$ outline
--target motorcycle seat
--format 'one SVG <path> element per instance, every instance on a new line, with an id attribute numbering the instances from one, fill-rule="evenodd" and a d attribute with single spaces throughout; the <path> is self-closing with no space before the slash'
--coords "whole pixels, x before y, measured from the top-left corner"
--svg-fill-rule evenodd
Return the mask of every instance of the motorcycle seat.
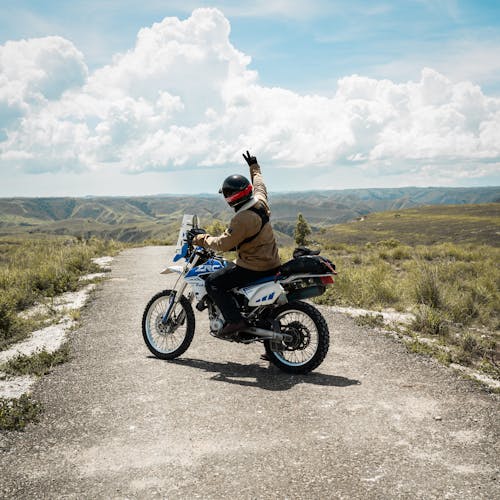
<path id="1" fill-rule="evenodd" d="M 252 281 L 252 282 L 245 285 L 243 286 L 246 287 L 247 287 L 261 284 L 273 281 L 275 281 L 276 277 L 276 274 L 271 274 L 273 275 L 265 276 L 255 281 Z"/>

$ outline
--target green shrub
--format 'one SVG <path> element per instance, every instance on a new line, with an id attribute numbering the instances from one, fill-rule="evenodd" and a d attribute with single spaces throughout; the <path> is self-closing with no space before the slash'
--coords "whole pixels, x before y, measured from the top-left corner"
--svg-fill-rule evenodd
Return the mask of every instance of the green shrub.
<path id="1" fill-rule="evenodd" d="M 418 308 L 415 314 L 415 318 L 412 323 L 412 328 L 416 331 L 432 335 L 440 335 L 445 336 L 448 332 L 448 326 L 445 318 L 443 312 L 422 303 Z"/>
<path id="2" fill-rule="evenodd" d="M 227 224 L 224 224 L 222 221 L 215 219 L 211 224 L 206 227 L 206 232 L 213 236 L 218 236 L 220 235 L 226 230 Z"/>
<path id="3" fill-rule="evenodd" d="M 308 238 L 312 233 L 311 229 L 307 221 L 303 216 L 302 213 L 299 213 L 297 219 L 296 224 L 293 235 L 295 240 L 295 243 L 299 246 L 303 246 L 308 244 Z"/>
<path id="4" fill-rule="evenodd" d="M 354 255 L 352 259 L 352 263 L 356 265 L 358 265 L 362 263 L 363 262 L 361 256 L 359 255 Z"/>
<path id="5" fill-rule="evenodd" d="M 29 356 L 23 355 L 19 355 L 9 361 L 1 366 L 1 370 L 9 375 L 35 375 L 40 376 L 50 372 L 54 366 L 64 363 L 69 357 L 69 348 L 67 344 L 54 352 L 50 353 L 45 350 L 41 351 Z"/>
<path id="6" fill-rule="evenodd" d="M 366 277 L 367 286 L 369 291 L 370 298 L 369 302 L 373 305 L 394 305 L 399 299 L 397 288 L 395 285 L 394 274 L 391 266 L 385 263 L 379 263 L 378 265 L 368 270 Z"/>
<path id="7" fill-rule="evenodd" d="M 483 358 L 479 364 L 478 368 L 485 373 L 490 376 L 497 380 L 500 380 L 500 365 L 490 360 L 486 359 Z"/>
<path id="8" fill-rule="evenodd" d="M 12 342 L 20 339 L 24 337 L 27 331 L 27 322 L 18 316 L 14 308 L 13 303 L 9 298 L 8 294 L 0 295 L 0 350 L 2 349 Z"/>
<path id="9" fill-rule="evenodd" d="M 327 289 L 327 293 L 316 300 L 316 302 L 326 304 L 330 303 L 352 305 L 358 307 L 376 307 L 388 304 L 393 305 L 397 303 L 399 299 L 399 294 L 397 289 L 394 285 L 394 280 L 393 273 L 389 265 L 379 261 L 374 264 L 357 267 L 353 267 L 341 261 L 340 266 L 337 262 L 338 273 L 335 284 Z"/>
<path id="10" fill-rule="evenodd" d="M 474 299 L 473 295 L 468 291 L 460 291 L 454 290 L 449 292 L 448 293 L 445 302 L 444 307 L 448 313 L 450 320 L 459 323 L 466 324 L 470 323 L 473 319 L 478 317 L 479 313 L 479 304 Z"/>
<path id="11" fill-rule="evenodd" d="M 389 249 L 392 249 L 398 247 L 401 243 L 400 241 L 394 238 L 390 238 L 390 239 L 378 241 L 377 246 Z"/>
<path id="12" fill-rule="evenodd" d="M 13 326 L 15 316 L 12 304 L 8 301 L 8 297 L 1 295 L 0 298 L 0 334 L 4 339 L 11 330 Z"/>
<path id="13" fill-rule="evenodd" d="M 393 250 L 390 254 L 390 257 L 394 260 L 399 260 L 410 259 L 412 256 L 412 252 L 410 247 L 404 246 L 399 246 Z"/>
<path id="14" fill-rule="evenodd" d="M 325 250 L 331 250 L 339 252 L 345 251 L 349 248 L 351 247 L 345 243 L 339 243 L 329 242 L 324 245 Z"/>
<path id="15" fill-rule="evenodd" d="M 378 254 L 379 259 L 385 260 L 389 260 L 389 253 L 385 251 L 380 251 Z"/>
<path id="16" fill-rule="evenodd" d="M 37 421 L 42 409 L 40 404 L 27 395 L 23 395 L 17 399 L 10 399 L 0 398 L 0 429 L 5 430 L 23 430 L 28 423 L 32 421 Z"/>
<path id="17" fill-rule="evenodd" d="M 417 270 L 414 280 L 414 291 L 416 303 L 426 305 L 432 308 L 440 308 L 442 301 L 442 294 L 439 282 L 438 274 L 435 267 L 431 267 L 426 265 L 421 265 Z"/>
<path id="18" fill-rule="evenodd" d="M 487 357 L 493 358 L 494 354 L 495 354 L 496 344 L 492 339 L 483 338 L 469 331 L 465 331 L 459 336 L 458 345 L 459 349 L 455 354 L 455 361 L 465 364 L 470 364 L 475 359 L 481 359 L 488 362 Z"/>
<path id="19" fill-rule="evenodd" d="M 360 326 L 363 326 L 375 328 L 380 328 L 384 327 L 384 320 L 383 315 L 379 314 L 373 315 L 375 314 L 363 314 L 365 315 L 358 316 L 354 319 L 355 323 Z"/>
<path id="20" fill-rule="evenodd" d="M 465 332 L 461 337 L 460 345 L 464 351 L 472 354 L 475 353 L 479 353 L 483 354 L 483 350 L 480 342 L 478 338 L 473 334 L 469 332 Z"/>

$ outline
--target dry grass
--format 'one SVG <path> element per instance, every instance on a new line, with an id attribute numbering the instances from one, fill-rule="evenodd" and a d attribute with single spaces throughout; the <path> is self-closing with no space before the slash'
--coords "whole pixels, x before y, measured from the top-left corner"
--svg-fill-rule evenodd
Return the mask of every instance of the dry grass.
<path id="1" fill-rule="evenodd" d="M 476 367 L 499 378 L 500 304 L 500 250 L 497 236 L 500 231 L 499 204 L 482 206 L 432 207 L 402 212 L 397 218 L 394 213 L 373 214 L 364 222 L 335 226 L 316 235 L 323 249 L 322 254 L 336 262 L 338 274 L 336 282 L 317 302 L 375 309 L 391 307 L 416 314 L 411 329 L 421 335 L 436 339 L 447 347 L 445 356 L 443 350 L 424 348 L 425 352 L 437 352 L 436 357 Z M 462 229 L 455 234 L 459 225 Z M 470 239 L 476 242 L 462 242 Z"/>
<path id="2" fill-rule="evenodd" d="M 32 320 L 23 319 L 17 314 L 44 297 L 53 297 L 63 292 L 76 289 L 79 285 L 79 277 L 84 274 L 99 271 L 98 267 L 90 261 L 94 257 L 115 253 L 119 247 L 114 241 L 105 242 L 95 239 L 85 240 L 70 238 L 40 238 L 36 239 L 20 238 L 1 238 L 0 243 L 0 350 L 26 336 L 34 327 Z"/>
<path id="3" fill-rule="evenodd" d="M 499 227 L 500 221 L 500 203 L 495 203 L 474 205 L 435 205 L 403 210 L 374 213 L 366 215 L 361 221 L 331 226 L 325 232 L 326 241 L 330 242 L 362 245 L 392 238 L 396 238 L 404 244 L 413 246 L 420 245 L 431 245 L 450 242 L 483 244 L 500 247 Z"/>

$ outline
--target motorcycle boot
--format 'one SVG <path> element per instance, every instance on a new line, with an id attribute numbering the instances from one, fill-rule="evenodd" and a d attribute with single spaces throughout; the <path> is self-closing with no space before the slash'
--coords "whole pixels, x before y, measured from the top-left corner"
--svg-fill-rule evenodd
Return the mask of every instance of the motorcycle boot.
<path id="1" fill-rule="evenodd" d="M 228 339 L 233 338 L 236 333 L 240 331 L 245 330 L 248 326 L 247 322 L 243 320 L 235 323 L 228 323 L 218 332 L 217 336 L 221 338 Z"/>

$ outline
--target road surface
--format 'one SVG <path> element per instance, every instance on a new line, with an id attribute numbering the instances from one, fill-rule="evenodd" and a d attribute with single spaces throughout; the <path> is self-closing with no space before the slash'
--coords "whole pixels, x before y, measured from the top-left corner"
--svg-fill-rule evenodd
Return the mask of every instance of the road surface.
<path id="1" fill-rule="evenodd" d="M 40 422 L 21 433 L 5 433 L 0 436 L 0 498 L 232 498 L 314 498 L 426 498 L 487 499 L 500 498 L 498 448 L 498 398 L 433 361 L 407 352 L 404 346 L 388 336 L 355 325 L 351 319 L 322 308 L 330 328 L 332 344 L 325 362 L 309 376 L 290 376 L 258 359 L 263 347 L 237 345 L 209 337 L 205 313 L 196 313 L 197 332 L 189 351 L 172 363 L 153 358 L 143 343 L 140 328 L 143 308 L 153 294 L 172 283 L 172 277 L 158 274 L 172 257 L 172 247 L 147 247 L 124 251 L 114 262 L 110 280 L 104 281 L 82 313 L 81 327 L 71 336 L 72 359 L 41 380 L 33 394 L 46 408 Z"/>

